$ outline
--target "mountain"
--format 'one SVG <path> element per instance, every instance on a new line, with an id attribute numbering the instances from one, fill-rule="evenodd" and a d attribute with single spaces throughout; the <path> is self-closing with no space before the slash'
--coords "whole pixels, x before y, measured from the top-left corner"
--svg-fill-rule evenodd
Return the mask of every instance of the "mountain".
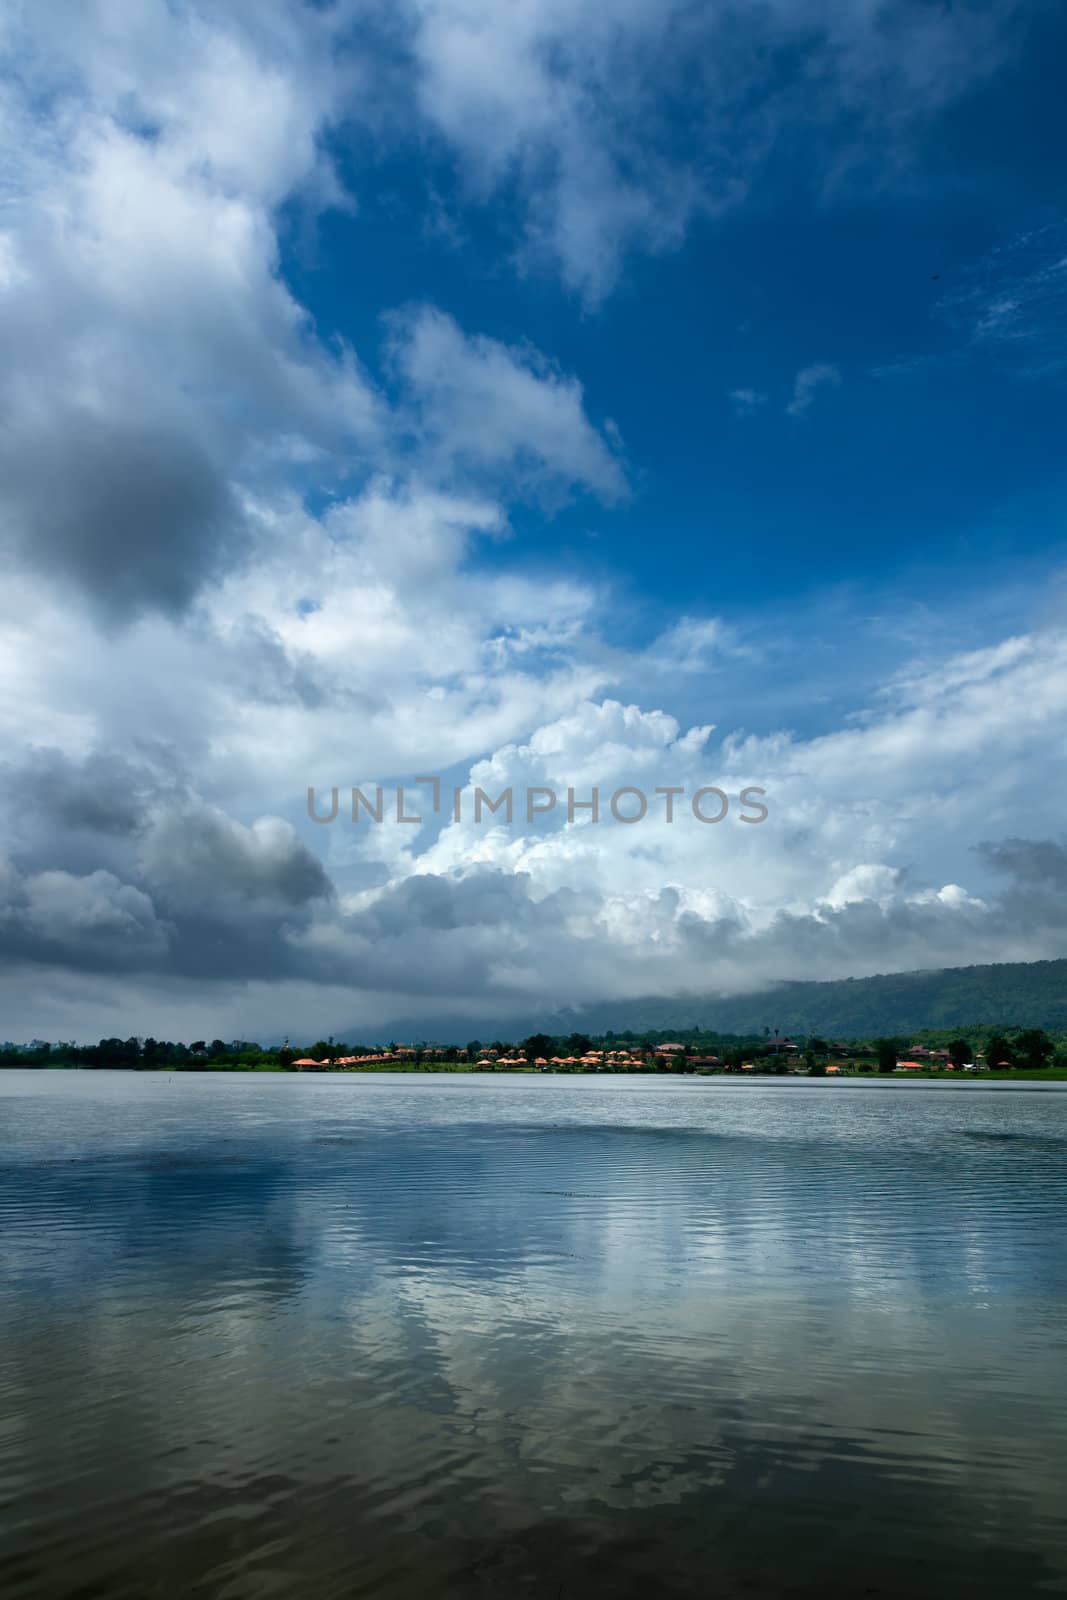
<path id="1" fill-rule="evenodd" d="M 716 1033 L 759 1034 L 766 1028 L 788 1034 L 851 1037 L 904 1034 L 926 1029 L 987 1024 L 1067 1030 L 1067 958 L 1027 963 L 1011 963 L 904 973 L 824 982 L 791 982 L 751 994 L 728 997 L 692 994 L 608 1002 L 517 1017 L 505 1023 L 473 1014 L 467 1019 L 397 1019 L 392 1036 L 462 1043 L 469 1039 L 520 1039 L 538 1030 L 550 1033 L 663 1030 L 699 1027 Z M 359 1037 L 362 1031 L 355 1026 L 348 1036 Z"/>

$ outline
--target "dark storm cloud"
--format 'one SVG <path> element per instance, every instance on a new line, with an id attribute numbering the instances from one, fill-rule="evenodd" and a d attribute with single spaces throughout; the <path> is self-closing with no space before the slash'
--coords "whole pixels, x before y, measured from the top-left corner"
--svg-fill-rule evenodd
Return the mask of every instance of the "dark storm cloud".
<path id="1" fill-rule="evenodd" d="M 335 897 L 326 868 L 281 818 L 263 818 L 247 827 L 202 801 L 167 750 L 130 755 L 100 749 L 78 762 L 53 749 L 41 749 L 0 768 L 0 802 L 8 818 L 13 859 L 0 859 L 0 949 L 9 961 L 48 962 L 67 971 L 167 970 L 182 974 L 248 977 L 290 974 L 303 963 L 290 938 Z"/>
<path id="2" fill-rule="evenodd" d="M 80 876 L 59 869 L 24 875 L 9 863 L 0 861 L 0 952 L 6 962 L 41 963 L 72 971 L 129 972 L 157 968 L 169 953 L 169 931 L 157 916 L 149 895 L 102 869 Z"/>
<path id="3" fill-rule="evenodd" d="M 440 933 L 481 927 L 520 926 L 526 930 L 555 922 L 578 900 L 568 892 L 559 892 L 540 901 L 530 899 L 530 879 L 525 875 L 487 869 L 452 876 L 421 874 L 412 876 L 387 891 L 371 908 L 352 922 L 370 937 L 398 938 L 413 928 Z"/>
<path id="4" fill-rule="evenodd" d="M 243 912 L 256 901 L 283 908 L 300 908 L 313 901 L 331 899 L 334 890 L 322 862 L 296 836 L 290 825 L 278 818 L 265 818 L 246 828 L 215 808 L 203 806 L 165 813 L 153 821 L 146 834 L 139 859 L 145 878 L 166 902 L 176 908 L 210 906 L 226 911 L 239 906 Z"/>
<path id="5" fill-rule="evenodd" d="M 318 920 L 307 937 L 295 936 L 292 943 L 300 977 L 313 983 L 344 984 L 365 992 L 390 992 L 413 999 L 488 995 L 526 997 L 531 971 L 549 987 L 562 980 L 566 967 L 589 942 L 577 939 L 567 922 L 584 903 L 594 910 L 597 898 L 563 890 L 535 900 L 528 876 L 487 868 L 441 875 L 421 874 L 387 889 L 374 904 L 351 915 Z"/>
<path id="6" fill-rule="evenodd" d="M 1067 891 L 1067 848 L 1052 840 L 1029 840 L 1016 837 L 997 842 L 983 842 L 977 848 L 979 854 L 989 867 L 1012 878 L 1017 883 Z"/>
<path id="7" fill-rule="evenodd" d="M 14 429 L 0 453 L 0 516 L 4 533 L 21 560 L 52 579 L 78 586 L 109 619 L 124 619 L 149 609 L 175 614 L 185 610 L 205 579 L 232 561 L 244 543 L 243 518 L 231 488 L 206 452 L 189 437 L 166 428 L 66 411 L 39 429 Z"/>
<path id="8" fill-rule="evenodd" d="M 1008 881 L 997 901 L 998 917 L 1005 927 L 1045 927 L 1057 931 L 1061 939 L 1067 927 L 1067 849 L 1052 839 L 1030 840 L 1014 837 L 1002 841 L 981 843 L 977 852 L 992 870 L 1006 877 Z"/>
<path id="9" fill-rule="evenodd" d="M 200 799 L 188 777 L 166 749 L 130 756 L 117 751 L 96 750 L 78 762 L 52 747 L 30 751 L 23 762 L 0 764 L 0 801 L 13 821 L 27 823 L 23 836 L 34 841 L 32 854 L 35 867 L 53 867 L 64 830 L 110 835 L 129 844 L 127 875 L 179 908 L 188 904 L 271 902 L 281 907 L 299 907 L 334 894 L 323 863 L 299 840 L 290 824 L 279 818 L 262 818 L 247 827 Z"/>
<path id="10" fill-rule="evenodd" d="M 54 747 L 30 750 L 21 763 L 0 762 L 0 800 L 15 825 L 30 823 L 46 827 L 54 838 L 56 828 L 90 832 L 125 838 L 132 836 L 143 824 L 148 802 L 160 792 L 164 775 L 154 767 L 119 754 L 95 751 L 79 762 Z"/>

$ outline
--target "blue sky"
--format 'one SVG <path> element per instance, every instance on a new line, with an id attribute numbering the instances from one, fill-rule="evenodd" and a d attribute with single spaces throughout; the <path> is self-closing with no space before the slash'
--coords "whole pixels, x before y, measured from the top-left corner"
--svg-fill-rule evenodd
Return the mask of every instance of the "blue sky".
<path id="1" fill-rule="evenodd" d="M 1061 371 L 1032 377 L 1029 352 L 974 340 L 975 323 L 1001 283 L 1067 247 L 1062 224 L 1064 114 L 1052 63 L 1064 32 L 1037 11 L 1004 67 L 924 126 L 900 182 L 820 192 L 836 150 L 803 145 L 759 175 L 750 196 L 724 216 L 696 220 L 677 250 L 628 258 L 610 295 L 592 308 L 548 270 L 511 270 L 524 215 L 508 191 L 473 205 L 458 189 L 447 156 L 410 148 L 371 177 L 349 154 L 341 159 L 360 198 L 358 212 L 326 215 L 310 242 L 295 221 L 283 257 L 285 274 L 323 331 L 342 332 L 364 353 L 381 341 L 380 308 L 428 301 L 509 345 L 528 341 L 581 379 L 591 415 L 617 423 L 636 479 L 632 500 L 607 516 L 580 502 L 551 519 L 526 518 L 519 558 L 604 563 L 651 604 L 689 604 L 695 591 L 706 606 L 746 609 L 856 581 L 925 595 L 928 569 L 944 567 L 970 588 L 968 567 L 1047 553 L 1059 536 L 1063 489 Z M 823 389 L 803 419 L 786 414 L 797 372 L 820 363 L 837 367 L 841 385 Z M 680 165 L 693 156 L 693 128 L 672 129 L 672 152 Z M 1065 330 L 1056 324 L 1031 331 L 1062 345 Z M 436 226 L 427 206 L 447 208 L 451 227 Z M 1019 241 L 1043 229 L 1046 241 L 1028 253 Z M 749 409 L 729 397 L 746 390 L 759 397 Z"/>
<path id="2" fill-rule="evenodd" d="M 479 553 L 479 560 L 592 573 L 611 587 L 620 627 L 656 633 L 663 609 L 708 608 L 749 628 L 765 613 L 782 629 L 811 632 L 817 655 L 832 641 L 880 668 L 879 635 L 929 609 L 929 651 L 982 643 L 991 628 L 1023 625 L 1060 549 L 1065 485 L 1062 460 L 1063 302 L 1023 309 L 1010 338 L 983 340 L 975 331 L 989 303 L 1067 251 L 1062 221 L 1064 116 L 1052 65 L 1064 30 L 1051 11 L 1038 8 L 1006 30 L 1005 59 L 922 126 L 900 174 L 825 192 L 826 175 L 842 152 L 864 164 L 853 133 L 803 138 L 769 161 L 742 202 L 718 217 L 697 218 L 674 250 L 628 255 L 610 292 L 593 304 L 543 265 L 514 267 L 525 224 L 523 199 L 508 182 L 486 200 L 465 191 L 448 149 L 416 141 L 384 160 L 338 140 L 340 168 L 359 199 L 357 210 L 328 212 L 311 229 L 297 210 L 283 234 L 283 272 L 322 330 L 349 338 L 384 384 L 382 308 L 428 303 L 510 345 L 530 344 L 581 379 L 590 416 L 618 425 L 633 486 L 625 503 L 605 509 L 582 495 L 545 518 L 540 507 L 512 510 L 517 538 Z M 680 116 L 667 144 L 679 166 L 699 155 L 699 118 Z M 798 372 L 834 368 L 802 414 L 789 414 Z M 750 727 L 774 726 L 775 697 L 745 706 Z M 869 163 L 877 168 L 886 134 L 874 131 Z"/>
<path id="3" fill-rule="evenodd" d="M 802 0 L 728 3 L 429 0 L 91 2 L 81 8 L 19 8 L 0 23 L 6 163 L 0 212 L 1 524 L 10 575 L 0 620 L 5 680 L 0 877 L 11 1033 L 299 1034 L 455 1015 L 492 1021 L 621 994 L 738 990 L 798 978 L 1063 954 L 1067 914 L 1060 813 L 1067 649 L 1063 626 L 1063 403 L 1067 342 L 1061 59 L 1065 24 L 1052 4 Z M 760 784 L 772 798 L 763 830 L 598 826 L 557 815 L 535 826 L 315 827 L 306 814 L 306 787 L 400 782 L 431 770 L 469 794 L 475 785 Z"/>

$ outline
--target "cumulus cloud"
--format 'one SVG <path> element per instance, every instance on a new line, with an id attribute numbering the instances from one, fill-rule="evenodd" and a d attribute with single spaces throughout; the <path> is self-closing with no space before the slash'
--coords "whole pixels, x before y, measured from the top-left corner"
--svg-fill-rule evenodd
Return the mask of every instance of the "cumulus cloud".
<path id="1" fill-rule="evenodd" d="M 821 977 L 1057 954 L 1067 904 L 1056 876 L 1060 855 L 1050 847 L 1006 845 L 983 851 L 989 863 L 1044 876 L 1049 899 L 988 889 L 975 876 L 968 848 L 996 816 L 1009 817 L 1022 804 L 1038 829 L 1056 812 L 1052 793 L 1027 793 L 1046 728 L 1067 716 L 1062 636 L 1052 634 L 950 660 L 944 670 L 895 682 L 869 716 L 819 738 L 712 736 L 706 725 L 685 730 L 671 717 L 607 701 L 585 705 L 472 768 L 460 823 L 451 822 L 421 851 L 417 843 L 393 863 L 395 874 L 460 882 L 466 873 L 496 872 L 521 882 L 521 898 L 498 916 L 490 897 L 486 913 L 507 924 L 494 985 L 562 1000 L 640 992 L 757 988 L 785 977 Z M 770 818 L 747 830 L 731 816 L 718 829 L 700 825 L 681 798 L 671 824 L 656 787 L 676 786 L 687 796 L 708 783 L 735 797 L 748 783 L 765 787 Z M 473 821 L 473 787 L 493 795 L 531 785 L 553 787 L 560 804 L 533 829 Z M 636 827 L 613 825 L 606 808 L 609 792 L 624 784 L 640 786 L 652 801 L 649 817 Z M 550 900 L 556 924 L 552 943 L 523 941 L 530 908 Z M 583 809 L 567 821 L 567 788 L 587 802 L 595 784 L 601 791 L 600 822 Z M 996 753 L 1008 756 L 993 781 L 974 784 L 972 774 L 994 766 Z M 526 942 L 526 965 L 511 947 Z"/>
<path id="2" fill-rule="evenodd" d="M 317 183 L 323 169 L 316 138 L 337 104 L 314 17 L 296 33 L 290 8 L 272 8 L 282 33 L 207 20 L 192 9 L 100 4 L 85 7 L 67 30 L 44 8 L 29 8 L 1 42 L 8 85 L 0 110 L 7 151 L 0 312 L 5 361 L 0 378 L 0 539 L 54 581 L 78 584 L 108 617 L 130 617 L 147 608 L 173 614 L 186 609 L 201 585 L 244 554 L 246 529 L 238 484 L 278 481 L 278 467 L 340 449 L 364 450 L 378 437 L 377 400 L 349 350 L 324 347 L 278 274 L 274 208 L 295 186 Z"/>
<path id="3" fill-rule="evenodd" d="M 160 780 L 157 772 L 126 757 L 94 751 L 83 761 L 76 761 L 55 747 L 30 748 L 19 762 L 9 761 L 0 765 L 8 827 L 30 824 L 44 829 L 130 837 L 136 832 L 144 815 L 148 793 L 154 792 Z"/>
<path id="4" fill-rule="evenodd" d="M 278 817 L 264 817 L 245 827 L 214 808 L 202 806 L 195 809 L 166 812 L 148 822 L 141 848 L 141 867 L 144 877 L 172 908 L 208 909 L 212 916 L 246 915 L 255 904 L 281 911 L 331 896 L 331 885 L 320 860 L 298 839 L 291 823 Z"/>
<path id="5" fill-rule="evenodd" d="M 580 383 L 535 351 L 464 333 L 451 318 L 427 306 L 392 321 L 394 356 L 406 393 L 398 415 L 344 340 L 323 341 L 280 274 L 279 206 L 348 204 L 323 149 L 330 128 L 353 113 L 361 77 L 351 39 L 352 12 L 279 3 L 211 19 L 193 7 L 104 5 L 102 0 L 61 31 L 44 9 L 30 9 L 0 42 L 10 86 L 0 107 L 6 149 L 4 225 L 0 237 L 0 333 L 6 356 L 0 379 L 0 538 L 20 564 L 88 597 L 107 622 L 186 613 L 208 585 L 260 557 L 263 505 L 310 491 L 345 495 L 383 471 L 436 481 L 469 478 L 550 499 L 586 490 L 610 502 L 626 491 L 617 438 L 587 418 Z"/>
<path id="6" fill-rule="evenodd" d="M 186 608 L 203 581 L 234 558 L 242 543 L 242 516 L 233 491 L 211 461 L 191 440 L 117 419 L 58 411 L 51 415 L 47 432 L 20 431 L 3 452 L 5 522 L 20 554 L 47 572 L 64 574 L 95 597 L 107 617 L 124 617 L 149 605 L 176 612 Z"/>
<path id="7" fill-rule="evenodd" d="M 7 961 L 122 973 L 158 966 L 169 949 L 169 935 L 147 894 L 102 869 L 80 876 L 59 870 L 23 875 L 9 862 L 0 862 L 0 937 Z"/>
<path id="8" fill-rule="evenodd" d="M 598 429 L 587 419 L 580 382 L 556 369 L 534 348 L 512 348 L 484 336 L 465 336 L 453 319 L 428 306 L 393 318 L 395 361 L 413 396 L 420 430 L 431 458 L 450 469 L 504 471 L 515 476 L 521 488 L 547 496 L 582 485 L 607 501 L 619 499 L 627 484 L 614 435 Z"/>
<path id="9" fill-rule="evenodd" d="M 286 1004 L 312 1018 L 326 1005 L 335 1026 L 453 1010 L 500 1019 L 631 994 L 754 990 L 776 981 L 1058 954 L 1067 926 L 1063 847 L 1047 840 L 1058 815 L 1056 790 L 1032 786 L 1052 730 L 1067 723 L 1067 640 L 1052 632 L 961 655 L 935 671 L 898 675 L 866 714 L 821 737 L 746 736 L 605 698 L 583 699 L 461 770 L 461 821 L 433 812 L 420 791 L 421 825 L 350 823 L 344 799 L 337 822 L 301 836 L 281 817 L 243 823 L 200 796 L 187 775 L 151 753 L 70 758 L 43 751 L 3 776 L 18 813 L 34 795 L 46 825 L 11 829 L 19 851 L 6 879 L 8 949 L 58 972 L 131 969 L 196 985 L 196 1005 L 234 1005 L 226 984 L 274 978 L 273 1015 L 282 1026 Z M 328 719 L 272 771 L 271 787 L 299 792 L 304 760 L 337 761 Z M 721 825 L 701 824 L 688 802 L 703 785 L 719 786 L 733 802 Z M 629 827 L 611 818 L 609 795 L 625 785 L 647 793 L 649 815 Z M 516 796 L 513 825 L 487 813 L 474 822 L 474 789 L 495 798 L 509 786 Z M 741 824 L 736 799 L 748 784 L 763 788 L 770 816 L 757 826 Z M 534 784 L 556 790 L 557 807 L 528 826 L 521 797 Z M 110 851 L 107 869 L 68 854 L 89 833 Z M 222 790 L 225 764 L 199 775 Z M 599 821 L 584 805 L 600 789 Z M 1011 831 L 1025 813 L 1029 837 Z M 988 842 L 999 817 L 1005 832 Z"/>
<path id="10" fill-rule="evenodd" d="M 167 748 L 133 754 L 98 749 L 76 761 L 53 749 L 38 749 L 0 770 L 0 801 L 5 813 L 5 829 L 17 859 L 6 864 L 8 927 L 11 955 L 27 954 L 73 970 L 110 966 L 163 970 L 179 973 L 209 968 L 228 975 L 296 966 L 287 954 L 290 935 L 331 902 L 335 891 L 321 860 L 299 838 L 290 820 L 265 815 L 246 826 L 202 798 Z"/>

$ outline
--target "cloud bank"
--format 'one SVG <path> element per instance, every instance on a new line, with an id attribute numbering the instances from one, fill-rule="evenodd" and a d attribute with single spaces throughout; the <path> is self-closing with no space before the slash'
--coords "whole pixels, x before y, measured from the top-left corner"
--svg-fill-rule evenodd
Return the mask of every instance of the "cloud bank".
<path id="1" fill-rule="evenodd" d="M 845 127 L 830 185 L 890 180 L 928 119 L 1010 58 L 1017 9 L 891 6 L 572 4 L 524 0 L 507 14 L 477 0 L 203 7 L 97 0 L 67 15 L 30 7 L 0 25 L 4 205 L 0 215 L 0 534 L 9 576 L 0 598 L 3 1003 L 9 1032 L 300 1033 L 450 1009 L 500 1018 L 584 1000 L 1060 953 L 1067 905 L 1055 794 L 1067 709 L 1067 634 L 1053 624 L 969 653 L 946 646 L 893 675 L 826 732 L 745 731 L 731 713 L 731 672 L 764 670 L 761 643 L 697 606 L 630 628 L 605 568 L 524 556 L 523 527 L 577 505 L 603 520 L 638 494 L 640 470 L 571 367 L 529 340 L 497 337 L 430 302 L 374 305 L 377 338 L 359 350 L 313 315 L 285 275 L 285 232 L 294 214 L 359 209 L 354 149 L 425 146 L 459 208 L 505 207 L 505 272 L 552 275 L 588 314 L 614 291 L 629 258 L 666 251 L 755 190 L 782 130 L 812 144 Z M 311 824 L 303 807 L 307 787 L 398 782 L 432 771 L 468 792 L 538 784 L 585 797 L 627 785 L 766 789 L 770 815 L 761 828 L 650 816 L 637 828 L 558 810 L 532 825 L 428 817 L 421 825 Z M 822 362 L 796 373 L 787 411 L 800 418 L 841 380 Z M 767 67 L 801 48 L 820 92 L 803 100 Z M 672 709 L 680 682 L 708 708 L 690 727 Z M 756 411 L 762 391 L 736 389 L 734 407 Z"/>

